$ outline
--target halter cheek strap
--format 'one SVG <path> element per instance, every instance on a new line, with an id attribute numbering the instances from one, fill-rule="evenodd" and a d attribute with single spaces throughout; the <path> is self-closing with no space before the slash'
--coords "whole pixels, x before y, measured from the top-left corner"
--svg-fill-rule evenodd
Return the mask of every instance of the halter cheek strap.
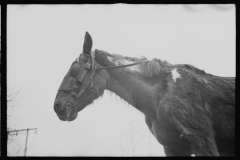
<path id="1" fill-rule="evenodd" d="M 86 90 L 90 83 L 91 83 L 90 88 L 92 92 L 93 90 L 93 78 L 95 74 L 97 69 L 97 64 L 96 66 L 94 62 L 95 58 L 95 52 L 91 52 L 91 57 L 88 58 L 88 62 L 84 65 L 84 69 L 82 74 L 78 77 L 77 76 L 77 81 L 82 82 L 86 76 L 87 73 L 90 68 L 92 67 L 92 75 L 90 77 L 89 81 L 87 81 L 87 82 L 84 86 L 76 85 L 76 83 L 73 87 L 72 92 L 68 98 L 67 99 L 67 104 L 69 107 L 73 107 L 77 105 L 79 99 L 84 92 Z M 77 99 L 76 103 L 73 103 L 69 101 L 71 97 L 75 97 L 73 98 Z M 79 62 L 79 56 L 76 61 L 77 61 L 78 64 Z"/>
<path id="2" fill-rule="evenodd" d="M 92 52 L 91 53 L 92 67 L 92 74 L 90 78 L 91 84 L 91 89 L 93 92 L 93 78 L 96 70 L 95 67 L 95 62 L 94 64 L 95 58 L 95 51 L 94 51 Z"/>

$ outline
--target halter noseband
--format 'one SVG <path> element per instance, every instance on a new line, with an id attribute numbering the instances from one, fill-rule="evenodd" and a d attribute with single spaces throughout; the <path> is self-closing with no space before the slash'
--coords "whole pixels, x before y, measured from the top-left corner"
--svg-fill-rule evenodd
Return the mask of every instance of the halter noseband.
<path id="1" fill-rule="evenodd" d="M 93 78 L 97 70 L 104 69 L 122 68 L 131 66 L 136 65 L 143 63 L 145 63 L 149 61 L 138 62 L 126 65 L 116 66 L 100 67 L 96 64 L 95 63 L 95 51 L 93 51 L 92 53 L 91 51 L 91 56 L 90 56 L 85 53 L 83 53 L 84 55 L 88 57 L 88 59 L 87 63 L 83 66 L 79 63 L 79 58 L 80 56 L 77 59 L 75 63 L 78 63 L 83 67 L 84 67 L 84 70 L 82 74 L 77 79 L 78 82 L 82 82 L 84 79 L 88 71 L 92 68 L 92 74 L 86 84 L 82 86 L 78 84 L 75 84 L 72 89 L 72 93 L 70 95 L 67 99 L 67 103 L 68 107 L 74 107 L 76 106 L 81 95 L 82 95 L 89 85 L 91 82 L 90 89 L 92 92 L 93 90 Z M 72 103 L 72 102 L 68 100 L 72 97 L 76 97 L 73 99 L 77 99 L 77 101 L 76 103 Z M 103 77 L 106 77 L 101 73 L 103 72 L 100 72 Z"/>

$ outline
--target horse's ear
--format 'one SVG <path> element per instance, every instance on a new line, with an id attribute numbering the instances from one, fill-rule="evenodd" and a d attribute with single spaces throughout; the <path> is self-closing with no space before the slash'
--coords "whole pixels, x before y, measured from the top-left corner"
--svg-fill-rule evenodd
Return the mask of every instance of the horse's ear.
<path id="1" fill-rule="evenodd" d="M 92 39 L 89 33 L 87 32 L 86 32 L 84 40 L 83 51 L 83 53 L 90 54 L 91 48 L 92 50 L 92 43 L 93 45 Z"/>

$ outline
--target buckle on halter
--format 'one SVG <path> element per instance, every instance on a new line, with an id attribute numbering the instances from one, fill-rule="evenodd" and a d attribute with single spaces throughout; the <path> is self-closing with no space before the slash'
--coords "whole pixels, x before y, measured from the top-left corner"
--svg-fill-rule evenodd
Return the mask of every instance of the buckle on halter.
<path id="1" fill-rule="evenodd" d="M 85 68 L 90 69 L 91 67 L 91 58 L 89 58 L 87 63 L 85 64 Z"/>
<path id="2" fill-rule="evenodd" d="M 87 63 L 85 64 L 85 68 L 90 69 L 91 68 L 91 64 Z"/>
<path id="3" fill-rule="evenodd" d="M 74 100 L 72 93 L 70 96 L 68 96 L 68 98 L 67 98 L 67 107 L 75 107 L 77 104 L 78 103 L 78 100 L 76 100 L 76 102 L 74 101 L 73 103 L 71 101 L 69 101 L 70 98 L 73 98 Z M 74 96 L 75 96 L 75 95 Z M 74 102 L 75 102 L 75 103 Z"/>

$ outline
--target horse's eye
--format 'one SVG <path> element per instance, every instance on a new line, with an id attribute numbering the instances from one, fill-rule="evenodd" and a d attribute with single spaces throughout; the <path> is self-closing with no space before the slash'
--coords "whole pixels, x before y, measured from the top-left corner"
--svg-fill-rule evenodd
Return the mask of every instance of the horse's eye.
<path id="1" fill-rule="evenodd" d="M 70 73 L 69 73 L 71 77 L 75 78 L 78 74 L 79 70 L 80 72 L 81 65 L 82 64 L 76 63 L 74 64 L 73 64 L 71 68 Z"/>

